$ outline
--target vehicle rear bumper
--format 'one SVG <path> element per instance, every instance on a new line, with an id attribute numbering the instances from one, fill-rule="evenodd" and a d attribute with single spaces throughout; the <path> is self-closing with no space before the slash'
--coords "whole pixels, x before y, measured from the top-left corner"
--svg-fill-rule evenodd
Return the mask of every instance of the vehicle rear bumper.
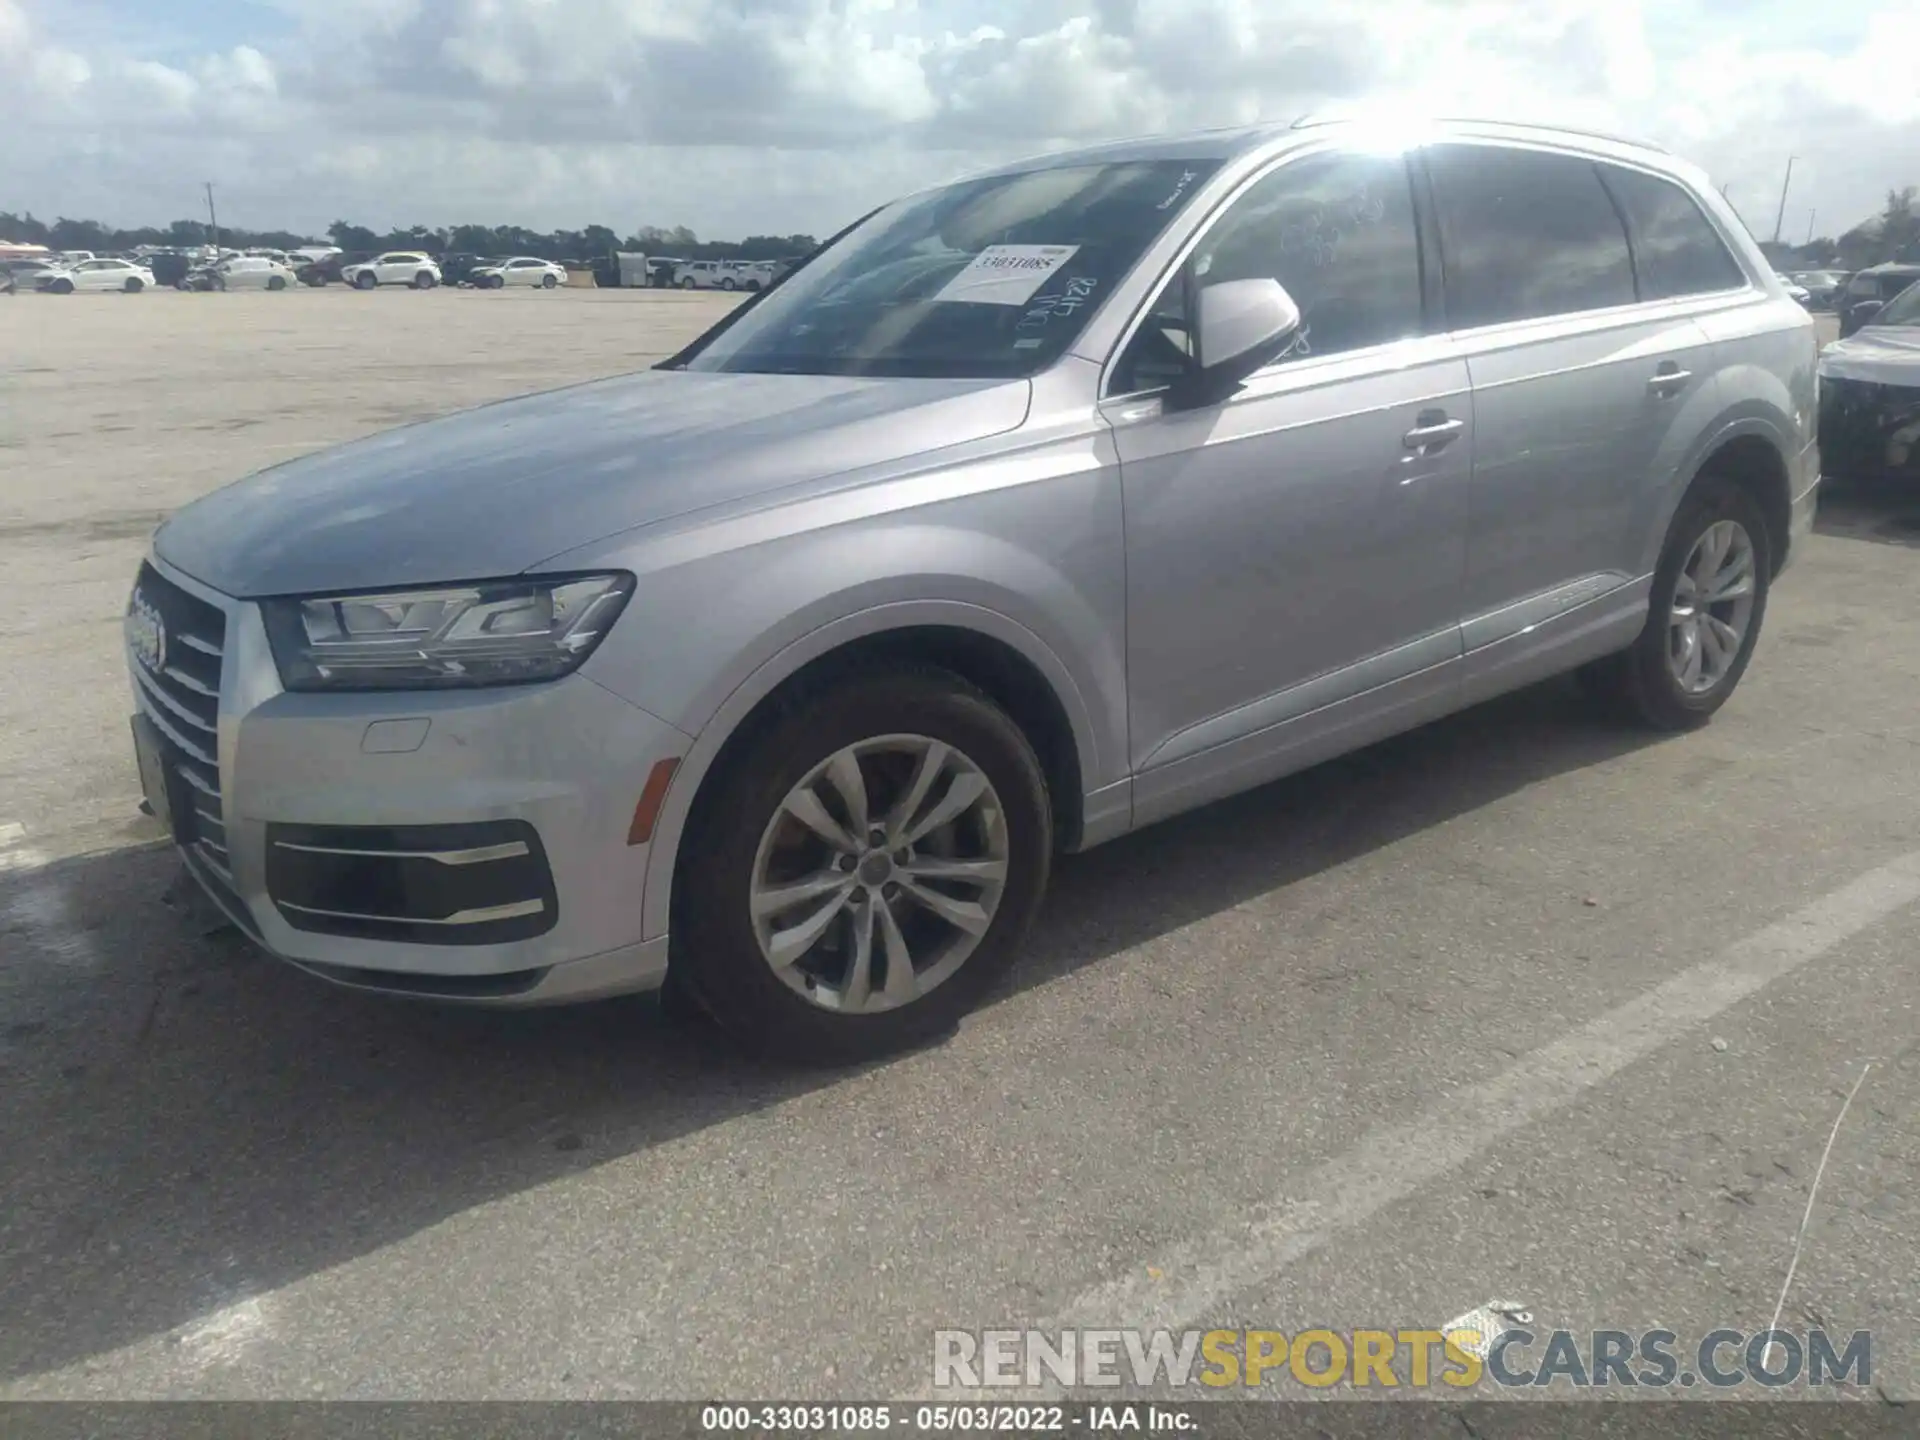
<path id="1" fill-rule="evenodd" d="M 1790 476 L 1791 492 L 1788 529 L 1785 548 L 1775 571 L 1776 577 L 1797 559 L 1813 529 L 1822 479 L 1819 447 L 1816 441 L 1808 445 L 1799 457 Z"/>

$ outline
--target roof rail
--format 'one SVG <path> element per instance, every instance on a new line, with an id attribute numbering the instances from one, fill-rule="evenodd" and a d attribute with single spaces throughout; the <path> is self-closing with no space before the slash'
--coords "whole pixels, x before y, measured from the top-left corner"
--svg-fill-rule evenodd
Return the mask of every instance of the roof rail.
<path id="1" fill-rule="evenodd" d="M 1639 137 L 1602 129 L 1533 120 L 1479 116 L 1435 115 L 1420 114 L 1420 119 L 1437 124 L 1472 124 L 1495 125 L 1572 135 L 1630 145 L 1663 154 L 1668 153 L 1665 148 Z M 1299 117 L 1290 127 L 1297 130 L 1337 124 L 1362 123 L 1373 117 L 1374 112 L 1362 109 L 1354 112 L 1310 112 Z"/>

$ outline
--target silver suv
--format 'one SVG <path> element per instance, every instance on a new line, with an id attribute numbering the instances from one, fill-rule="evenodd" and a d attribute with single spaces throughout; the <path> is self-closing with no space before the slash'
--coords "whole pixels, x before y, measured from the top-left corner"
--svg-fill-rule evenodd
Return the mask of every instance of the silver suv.
<path id="1" fill-rule="evenodd" d="M 1059 852 L 1079 850 L 1544 677 L 1577 668 L 1606 703 L 1666 730 L 1700 725 L 1728 699 L 1751 658 L 1773 582 L 1812 521 L 1818 473 L 1814 328 L 1701 173 L 1653 149 L 1581 133 L 1451 121 L 1411 132 L 1312 122 L 1109 146 L 1020 165 L 913 196 L 870 215 L 660 367 L 408 427 L 271 469 L 187 506 L 156 534 L 126 618 L 143 784 L 202 885 L 267 950 L 323 977 L 381 991 L 527 1005 L 668 985 L 754 1048 L 826 1060 L 871 1054 L 941 1033 L 1009 967 Z"/>

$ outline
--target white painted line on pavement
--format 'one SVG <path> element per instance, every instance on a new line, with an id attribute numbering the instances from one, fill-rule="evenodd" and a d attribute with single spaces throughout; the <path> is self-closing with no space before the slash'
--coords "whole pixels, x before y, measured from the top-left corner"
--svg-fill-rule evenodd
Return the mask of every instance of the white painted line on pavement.
<path id="1" fill-rule="evenodd" d="M 20 822 L 0 822 L 0 873 L 37 869 L 48 863 L 45 855 L 38 850 L 24 845 L 26 830 Z"/>
<path id="2" fill-rule="evenodd" d="M 24 845 L 25 827 L 18 822 L 0 822 L 0 877 L 15 872 L 25 877 L 20 889 L 0 909 L 0 914 L 22 926 L 36 947 L 63 960 L 93 966 L 99 961 L 91 937 L 75 922 L 64 894 L 40 872 L 52 863 L 51 857 L 37 848 Z"/>
<path id="3" fill-rule="evenodd" d="M 1088 1289 L 1040 1328 L 1109 1327 L 1179 1330 L 1198 1324 L 1235 1296 L 1283 1273 L 1289 1266 L 1449 1173 L 1502 1139 L 1573 1102 L 1635 1062 L 1920 898 L 1920 851 L 1881 866 L 1527 1056 L 1488 1081 L 1462 1088 L 1411 1122 L 1376 1128 L 1346 1152 L 1299 1176 L 1260 1206 L 1248 1224 L 1148 1256 L 1124 1275 Z"/>
<path id="4" fill-rule="evenodd" d="M 195 1368 L 204 1370 L 237 1362 L 257 1343 L 268 1336 L 271 1328 L 261 1298 L 250 1297 L 228 1305 L 178 1332 L 180 1360 Z"/>
<path id="5" fill-rule="evenodd" d="M 1441 1329 L 1442 1334 L 1451 1338 L 1463 1331 L 1472 1332 L 1472 1337 L 1459 1340 L 1459 1348 L 1484 1360 L 1499 1337 L 1511 1329 L 1531 1323 L 1533 1317 L 1530 1311 L 1518 1301 L 1492 1300 L 1447 1322 Z"/>

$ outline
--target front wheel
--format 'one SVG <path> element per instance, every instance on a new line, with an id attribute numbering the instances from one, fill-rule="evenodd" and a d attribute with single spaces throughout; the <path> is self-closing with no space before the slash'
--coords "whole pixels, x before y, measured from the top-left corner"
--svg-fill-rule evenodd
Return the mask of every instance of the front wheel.
<path id="1" fill-rule="evenodd" d="M 413 286 L 416 290 L 426 290 L 434 287 L 435 279 L 431 272 L 422 271 L 417 273 L 412 282 Z"/>
<path id="2" fill-rule="evenodd" d="M 541 283 L 542 288 L 550 290 L 557 287 L 558 281 L 555 276 L 550 273 L 543 276 Z"/>
<path id="3" fill-rule="evenodd" d="M 679 281 L 679 288 L 686 290 L 692 290 L 697 288 L 697 283 L 693 278 L 689 277 Z"/>
<path id="4" fill-rule="evenodd" d="M 1658 730 L 1679 731 L 1703 726 L 1731 696 L 1749 664 L 1764 618 L 1772 572 L 1770 537 L 1760 507 L 1746 490 L 1712 473 L 1698 478 L 1672 522 L 1654 576 L 1647 623 L 1633 646 L 1584 670 L 1583 682 L 1617 713 Z"/>
<path id="5" fill-rule="evenodd" d="M 355 288 L 366 291 L 376 288 L 378 281 L 376 276 L 367 272 L 363 272 L 355 277 L 354 284 Z"/>
<path id="6" fill-rule="evenodd" d="M 703 801 L 687 836 L 675 925 L 675 975 L 728 1032 L 750 1050 L 809 1063 L 843 1063 L 885 1054 L 947 1033 L 1010 967 L 1044 890 L 1053 845 L 1045 780 L 1026 735 L 986 695 L 947 671 L 914 669 L 860 675 L 796 702 L 757 733 Z"/>
<path id="7" fill-rule="evenodd" d="M 144 288 L 142 281 L 136 277 L 129 277 L 124 284 L 124 291 L 129 294 L 138 293 Z"/>
<path id="8" fill-rule="evenodd" d="M 282 291 L 287 287 L 285 278 L 277 275 L 269 277 L 266 288 L 270 291 Z"/>
<path id="9" fill-rule="evenodd" d="M 64 295 L 73 293 L 75 288 L 70 280 L 62 278 L 54 281 L 50 287 L 52 293 Z"/>

